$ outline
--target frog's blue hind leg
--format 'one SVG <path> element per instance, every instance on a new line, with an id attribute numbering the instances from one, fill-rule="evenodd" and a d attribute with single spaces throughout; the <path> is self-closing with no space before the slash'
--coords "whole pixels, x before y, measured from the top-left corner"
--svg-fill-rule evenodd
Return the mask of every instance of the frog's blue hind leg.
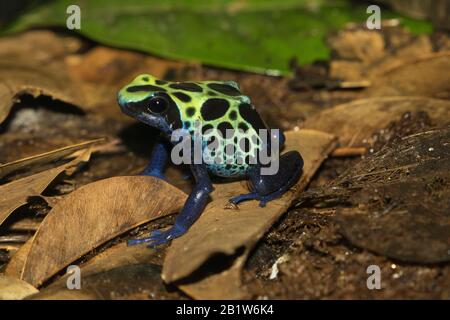
<path id="1" fill-rule="evenodd" d="M 148 238 L 129 240 L 127 244 L 131 245 L 147 242 L 151 242 L 150 247 L 156 247 L 184 234 L 200 215 L 203 211 L 206 205 L 209 195 L 214 190 L 206 168 L 204 164 L 200 165 L 191 165 L 191 169 L 196 183 L 183 208 L 177 217 L 174 226 L 166 231 L 155 230 Z"/>
<path id="2" fill-rule="evenodd" d="M 300 154 L 296 151 L 290 151 L 280 156 L 279 171 L 274 175 L 261 175 L 261 165 L 256 165 L 249 173 L 249 179 L 252 185 L 252 192 L 247 194 L 240 195 L 229 200 L 231 203 L 236 204 L 242 201 L 252 199 L 260 201 L 260 206 L 265 207 L 266 203 L 281 196 L 296 183 L 297 183 L 301 175 L 303 167 L 303 160 Z"/>
<path id="3" fill-rule="evenodd" d="M 164 141 L 162 137 L 159 137 L 153 149 L 151 157 L 149 162 L 147 166 L 144 170 L 140 175 L 151 176 L 159 178 L 165 180 L 164 171 L 168 162 L 169 155 L 170 151 L 170 144 L 166 141 Z"/>

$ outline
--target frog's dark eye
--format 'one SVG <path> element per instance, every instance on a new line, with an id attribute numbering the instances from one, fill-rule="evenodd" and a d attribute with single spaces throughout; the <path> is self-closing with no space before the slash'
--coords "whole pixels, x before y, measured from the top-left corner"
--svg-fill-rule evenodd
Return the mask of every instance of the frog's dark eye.
<path id="1" fill-rule="evenodd" d="M 160 97 L 155 97 L 151 99 L 150 100 L 147 106 L 147 108 L 150 112 L 155 113 L 161 113 L 167 110 L 169 106 L 169 103 L 167 99 L 159 96 Z"/>

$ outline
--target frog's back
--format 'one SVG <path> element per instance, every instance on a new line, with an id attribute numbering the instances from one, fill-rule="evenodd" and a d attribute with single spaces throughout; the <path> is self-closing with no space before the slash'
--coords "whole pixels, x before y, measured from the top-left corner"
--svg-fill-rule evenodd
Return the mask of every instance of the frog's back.
<path id="1" fill-rule="evenodd" d="M 200 82 L 176 83 L 168 86 L 173 88 L 190 89 L 200 87 L 198 94 L 189 94 L 192 104 L 183 104 L 184 108 L 180 112 L 183 123 L 183 127 L 193 134 L 197 124 L 201 124 L 203 144 L 203 158 L 210 172 L 218 176 L 228 177 L 245 175 L 248 169 L 251 158 L 255 158 L 261 145 L 258 134 L 260 129 L 267 129 L 267 127 L 252 104 L 248 96 L 242 94 L 238 85 L 232 81 L 204 81 Z"/>

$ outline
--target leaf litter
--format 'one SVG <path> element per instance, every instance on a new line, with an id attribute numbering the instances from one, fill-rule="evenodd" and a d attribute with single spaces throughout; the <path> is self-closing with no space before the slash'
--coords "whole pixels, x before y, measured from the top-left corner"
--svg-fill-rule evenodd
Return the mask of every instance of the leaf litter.
<path id="1" fill-rule="evenodd" d="M 51 182 L 63 172 L 65 172 L 69 175 L 73 173 L 79 164 L 85 162 L 89 161 L 91 151 L 87 148 L 83 153 L 73 160 L 69 162 L 54 168 L 16 180 L 0 186 L 0 192 L 1 196 L 0 201 L 0 226 L 13 211 L 26 203 L 31 196 L 40 196 L 43 191 L 48 187 Z"/>
<path id="2" fill-rule="evenodd" d="M 98 181 L 84 186 L 71 193 L 63 199 L 49 212 L 37 231 L 31 243 L 23 268 L 21 278 L 35 286 L 39 286 L 66 266 L 105 242 L 139 225 L 149 221 L 179 211 L 186 198 L 186 194 L 165 182 L 151 177 L 135 177 L 116 177 Z M 159 193 L 159 197 L 154 196 Z"/>

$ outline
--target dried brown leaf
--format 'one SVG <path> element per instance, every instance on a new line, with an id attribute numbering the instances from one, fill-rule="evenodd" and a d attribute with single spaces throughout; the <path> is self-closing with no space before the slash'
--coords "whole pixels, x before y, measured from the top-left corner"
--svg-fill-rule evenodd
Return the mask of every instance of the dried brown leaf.
<path id="1" fill-rule="evenodd" d="M 182 206 L 186 198 L 186 194 L 166 182 L 152 177 L 142 176 L 125 176 L 101 180 L 84 186 L 71 193 L 60 201 L 56 205 L 47 215 L 35 235 L 28 255 L 26 259 L 21 278 L 34 285 L 38 286 L 69 264 L 105 242 L 143 223 L 178 211 Z"/>
<path id="2" fill-rule="evenodd" d="M 0 275 L 0 300 L 21 300 L 31 295 L 40 292 L 28 283 L 19 279 L 7 276 Z"/>
<path id="3" fill-rule="evenodd" d="M 386 127 L 392 121 L 398 119 L 406 112 L 416 113 L 417 112 L 427 112 L 433 122 L 437 125 L 444 125 L 450 121 L 450 102 L 445 100 L 434 99 L 422 97 L 379 97 L 359 100 L 336 106 L 330 109 L 325 110 L 318 114 L 306 120 L 302 127 L 304 128 L 320 130 L 336 135 L 339 139 L 341 145 L 345 147 L 362 146 L 364 139 L 369 139 L 375 131 Z"/>
<path id="4" fill-rule="evenodd" d="M 393 68 L 381 75 L 372 79 L 372 85 L 367 91 L 368 96 L 380 97 L 391 96 L 422 96 L 441 99 L 450 99 L 450 52 L 446 51 L 432 54 L 426 57 L 405 63 L 397 67 Z"/>
<path id="5" fill-rule="evenodd" d="M 231 298 L 240 297 L 240 270 L 249 252 L 268 229 L 287 209 L 305 187 L 322 162 L 335 146 L 335 140 L 333 136 L 322 132 L 310 130 L 300 130 L 299 132 L 286 132 L 286 150 L 299 150 L 304 158 L 305 164 L 302 177 L 296 186 L 281 198 L 268 203 L 266 207 L 261 208 L 256 201 L 250 201 L 240 204 L 237 209 L 227 209 L 228 200 L 235 195 L 248 192 L 243 183 L 239 182 L 215 185 L 215 190 L 212 194 L 212 200 L 207 206 L 202 215 L 183 237 L 174 240 L 167 253 L 163 268 L 163 279 L 167 282 L 175 282 L 185 278 L 192 274 L 202 266 L 208 259 L 217 254 L 234 255 L 239 253 L 240 248 L 244 248 L 244 252 L 237 260 L 232 268 L 216 276 L 216 281 L 208 282 L 211 277 L 193 284 L 180 286 L 182 289 L 195 298 Z"/>
<path id="6" fill-rule="evenodd" d="M 73 86 L 67 75 L 66 68 L 63 62 L 63 57 L 78 50 L 82 43 L 77 39 L 65 37 L 61 37 L 51 32 L 45 31 L 31 31 L 26 33 L 0 39 L 0 123 L 2 123 L 8 115 L 13 104 L 19 100 L 21 95 L 26 94 L 30 94 L 34 96 L 46 95 L 56 99 L 76 105 L 82 106 L 84 101 L 77 90 Z"/>
<path id="7" fill-rule="evenodd" d="M 74 105 L 82 106 L 84 102 L 81 96 L 74 89 L 64 71 L 64 66 L 60 65 L 56 62 L 46 66 L 23 61 L 16 59 L 13 64 L 8 60 L 2 59 L 0 55 L 0 123 L 4 121 L 8 115 L 14 103 L 20 100 L 20 95 L 29 94 L 36 97 L 41 95 L 45 95 Z"/>
<path id="8" fill-rule="evenodd" d="M 3 185 L 0 185 L 0 226 L 12 212 L 23 205 L 27 203 L 28 198 L 32 196 L 39 196 L 58 175 L 65 171 L 68 175 L 72 174 L 79 164 L 83 162 L 87 162 L 89 159 L 91 151 L 87 149 L 79 156 L 73 160 L 67 163 L 51 169 L 19 179 Z"/>
<path id="9" fill-rule="evenodd" d="M 78 156 L 81 153 L 74 153 L 76 151 L 81 150 L 100 142 L 105 140 L 103 139 L 96 139 L 64 147 L 58 149 L 24 158 L 14 161 L 0 165 L 0 178 L 4 177 L 12 172 L 34 165 L 40 165 L 48 163 L 53 161 L 60 160 L 67 156 L 74 157 Z"/>

